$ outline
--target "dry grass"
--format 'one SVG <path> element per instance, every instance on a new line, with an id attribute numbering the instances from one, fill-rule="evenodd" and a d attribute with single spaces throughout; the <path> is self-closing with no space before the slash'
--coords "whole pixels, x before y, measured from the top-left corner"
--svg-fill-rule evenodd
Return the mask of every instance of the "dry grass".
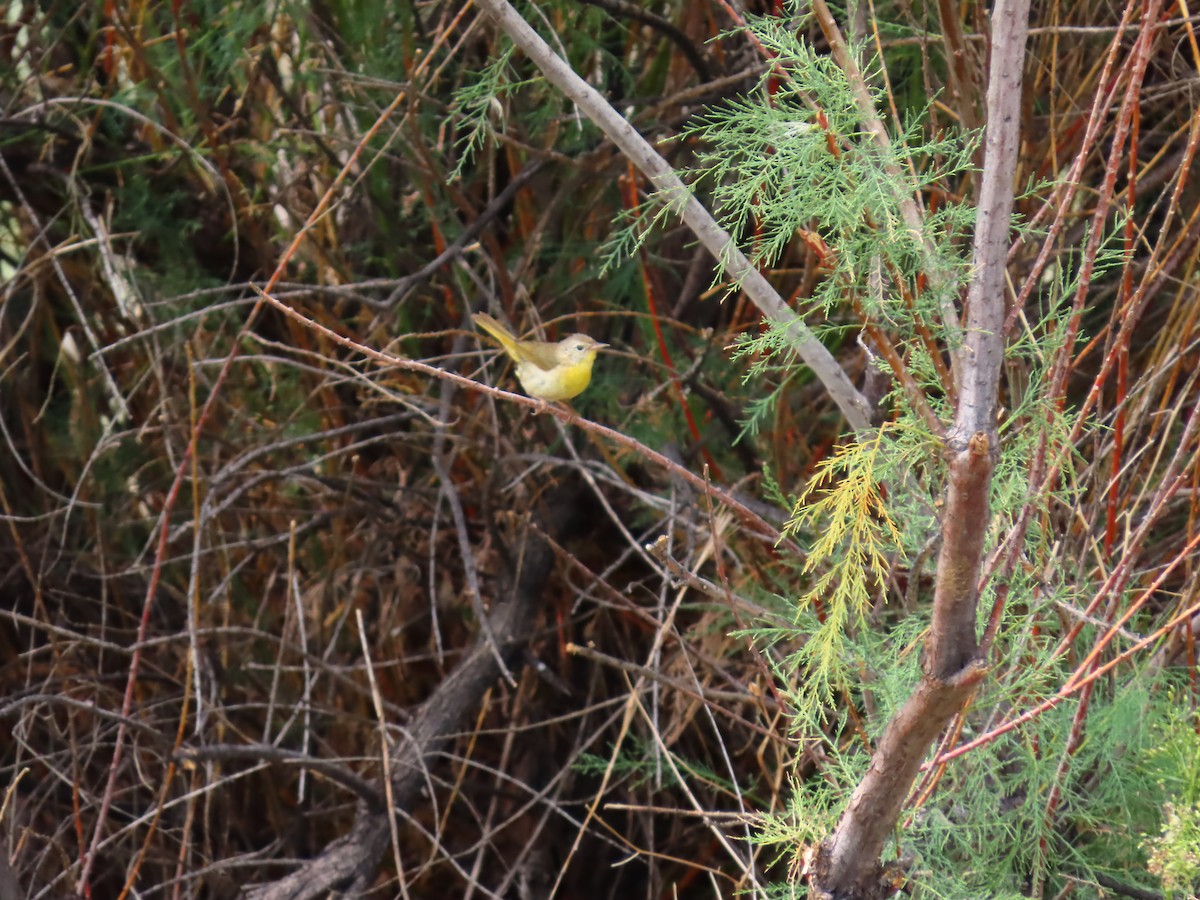
<path id="1" fill-rule="evenodd" d="M 0 489 L 0 701 L 5 853 L 29 897 L 68 895 L 86 873 L 89 896 L 218 896 L 284 877 L 356 826 L 373 823 L 387 845 L 381 869 L 360 873 L 376 897 L 535 896 L 559 881 L 559 897 L 731 895 L 785 874 L 772 855 L 746 843 L 748 813 L 783 808 L 797 751 L 766 655 L 728 632 L 774 614 L 772 593 L 799 594 L 790 548 L 775 549 L 748 513 L 781 522 L 756 496 L 763 462 L 788 488 L 797 486 L 838 437 L 837 413 L 815 387 L 796 385 L 757 439 L 732 446 L 747 400 L 760 392 L 722 350 L 758 319 L 746 304 L 708 299 L 712 265 L 679 230 L 658 235 L 632 263 L 601 277 L 596 248 L 640 191 L 613 150 L 538 85 L 498 100 L 506 140 L 480 148 L 458 182 L 452 91 L 497 51 L 494 28 L 457 4 L 258 15 L 137 6 L 108 15 L 101 4 L 77 11 L 23 7 L 7 30 L 0 130 L 0 269 L 3 273 Z M 1200 602 L 1197 263 L 1197 50 L 1192 23 L 1170 19 L 1152 43 L 1134 26 L 1113 42 L 1120 13 L 1083 3 L 1039 6 L 1032 41 L 1020 179 L 1061 179 L 1021 200 L 1018 211 L 1049 234 L 1012 251 L 1011 281 L 1032 320 L 1044 302 L 1042 274 L 1095 255 L 1084 235 L 1119 221 L 1123 258 L 1078 293 L 1079 348 L 1045 362 L 1066 404 L 1085 411 L 1068 447 L 1048 447 L 1031 462 L 1032 497 L 1069 481 L 1082 498 L 1032 524 L 1055 535 L 1046 557 L 1010 563 L 1093 585 L 1087 609 L 1063 609 L 1040 624 L 1054 641 L 1087 618 L 1166 640 L 1131 652 L 1114 676 L 1196 656 L 1186 611 Z M 732 24 L 719 9 L 685 4 L 668 11 L 679 37 L 644 23 L 612 28 L 590 9 L 571 48 L 652 137 L 671 135 L 700 102 L 747 88 L 763 64 L 743 39 L 702 43 Z M 509 400 L 367 356 L 263 304 L 251 281 L 303 316 L 358 344 L 509 388 L 514 379 L 462 326 L 487 301 L 556 335 L 580 329 L 615 345 L 578 409 L 672 458 L 692 482 L 638 450 Z M 880 37 L 885 54 L 906 54 L 914 85 L 940 86 L 940 46 Z M 772 277 L 785 295 L 820 276 L 812 245 L 798 239 Z M 1074 640 L 1061 649 L 1081 677 L 1133 646 Z M 935 109 L 935 126 L 971 119 L 982 70 Z M 382 775 L 409 766 L 411 796 L 388 795 Z M 750 509 L 738 510 L 696 488 L 707 476 Z M 1023 659 L 995 660 L 997 685 L 1021 678 Z M 967 59 L 980 66 L 979 22 L 966 23 Z M 1012 366 L 1004 388 L 1011 396 L 1039 372 Z M 1084 702 L 1061 771 L 1088 729 Z M 560 31 L 579 8 L 546 7 Z M 681 40 L 712 68 L 703 84 Z M 450 678 L 477 664 L 476 692 Z M 860 350 L 846 343 L 842 363 L 861 372 Z M 672 163 L 686 165 L 694 148 L 674 142 Z M 974 734 L 1011 718 L 997 709 Z"/>

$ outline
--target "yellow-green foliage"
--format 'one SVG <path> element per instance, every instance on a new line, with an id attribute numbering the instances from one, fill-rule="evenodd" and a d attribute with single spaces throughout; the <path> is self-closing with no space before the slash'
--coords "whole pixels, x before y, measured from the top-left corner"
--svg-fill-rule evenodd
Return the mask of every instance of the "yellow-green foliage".
<path id="1" fill-rule="evenodd" d="M 818 464 L 817 471 L 801 495 L 784 529 L 784 535 L 796 537 L 811 527 L 819 535 L 810 548 L 804 571 L 808 574 L 827 561 L 834 563 L 818 580 L 804 599 L 806 603 L 825 595 L 829 602 L 846 604 L 859 615 L 865 614 L 870 602 L 869 585 L 872 581 L 881 591 L 885 588 L 888 563 L 884 553 L 900 544 L 900 534 L 883 501 L 876 475 L 886 428 L 881 428 L 869 440 L 839 446 L 831 457 Z"/>
<path id="2" fill-rule="evenodd" d="M 1168 721 L 1159 725 L 1156 747 L 1148 754 L 1149 767 L 1156 770 L 1158 784 L 1164 795 L 1174 798 L 1163 805 L 1161 831 L 1158 835 L 1147 836 L 1143 844 L 1149 855 L 1148 870 L 1160 878 L 1162 886 L 1168 897 L 1194 896 L 1193 891 L 1200 878 L 1200 741 L 1196 736 L 1194 715 L 1181 711 L 1187 708 L 1179 697 L 1172 695 L 1170 707 L 1175 712 Z"/>
<path id="3" fill-rule="evenodd" d="M 839 446 L 831 457 L 822 461 L 797 502 L 783 531 L 784 536 L 812 540 L 803 572 L 823 571 L 797 605 L 797 617 L 819 605 L 824 619 L 804 644 L 799 660 L 811 667 L 803 682 L 801 707 L 829 698 L 840 671 L 844 669 L 843 650 L 846 625 L 862 619 L 871 607 L 872 594 L 884 595 L 889 564 L 885 554 L 896 552 L 901 536 L 881 495 L 879 474 L 884 462 L 886 426 L 865 440 Z"/>

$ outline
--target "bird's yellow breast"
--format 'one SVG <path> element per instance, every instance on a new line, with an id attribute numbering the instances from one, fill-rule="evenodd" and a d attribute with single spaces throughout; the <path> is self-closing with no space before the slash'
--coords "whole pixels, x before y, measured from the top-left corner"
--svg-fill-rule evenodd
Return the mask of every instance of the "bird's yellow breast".
<path id="1" fill-rule="evenodd" d="M 517 376 L 527 395 L 549 401 L 559 401 L 571 399 L 583 392 L 590 382 L 595 355 L 594 350 L 581 360 L 570 364 L 559 364 L 550 369 L 544 369 L 532 362 L 522 360 L 517 367 Z"/>

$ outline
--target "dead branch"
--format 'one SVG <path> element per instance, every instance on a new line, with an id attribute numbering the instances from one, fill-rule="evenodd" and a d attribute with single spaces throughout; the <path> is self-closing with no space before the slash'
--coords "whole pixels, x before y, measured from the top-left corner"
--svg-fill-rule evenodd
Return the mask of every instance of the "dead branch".
<path id="1" fill-rule="evenodd" d="M 406 731 L 406 740 L 393 753 L 391 792 L 394 814 L 402 815 L 418 801 L 427 782 L 425 773 L 430 760 L 450 742 L 452 735 L 462 730 L 485 694 L 501 675 L 501 664 L 488 641 L 480 638 L 466 657 L 423 704 Z M 254 900 L 311 900 L 338 888 L 346 896 L 364 895 L 375 881 L 379 865 L 390 843 L 388 812 L 360 800 L 351 830 L 326 848 L 323 853 L 280 880 L 248 889 L 245 896 Z M 532 635 L 543 585 L 553 570 L 555 555 L 550 544 L 531 533 L 518 571 L 507 573 L 501 599 L 490 617 L 490 629 L 503 658 L 511 662 Z M 575 508 L 575 487 L 567 486 L 553 493 L 538 526 L 556 538 L 569 529 Z"/>

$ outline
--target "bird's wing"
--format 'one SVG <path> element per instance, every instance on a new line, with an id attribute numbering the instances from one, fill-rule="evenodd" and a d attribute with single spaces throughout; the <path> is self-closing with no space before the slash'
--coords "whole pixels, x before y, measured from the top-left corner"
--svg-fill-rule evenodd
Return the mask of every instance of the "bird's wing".
<path id="1" fill-rule="evenodd" d="M 557 355 L 558 345 L 553 343 L 526 341 L 518 343 L 520 356 L 525 360 L 548 372 L 560 363 Z"/>

